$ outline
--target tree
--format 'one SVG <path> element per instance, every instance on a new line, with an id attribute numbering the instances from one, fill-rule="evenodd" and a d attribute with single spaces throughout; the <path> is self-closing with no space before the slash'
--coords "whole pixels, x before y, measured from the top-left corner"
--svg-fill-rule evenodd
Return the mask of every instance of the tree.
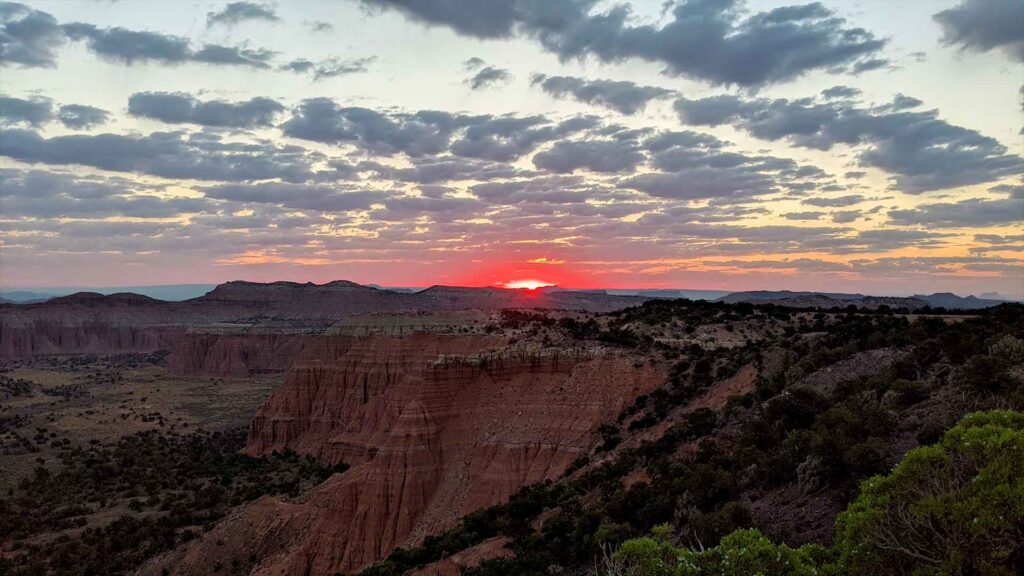
<path id="1" fill-rule="evenodd" d="M 675 532 L 666 526 L 657 528 L 653 537 L 628 540 L 605 562 L 601 576 L 871 576 L 875 575 L 912 576 L 1010 576 L 1024 573 L 1024 412 L 996 411 L 969 414 L 945 434 L 941 443 L 911 450 L 889 475 L 874 476 L 862 483 L 860 495 L 837 520 L 837 536 L 832 550 L 814 544 L 795 548 L 777 544 L 755 529 L 733 531 L 714 548 L 697 550 L 675 547 L 668 537 Z"/>
<path id="2" fill-rule="evenodd" d="M 850 573 L 863 574 L 877 573 L 931 576 L 962 574 L 1007 575 L 1024 573 L 1024 414 L 1010 410 L 969 414 L 947 433 L 940 444 L 914 449 L 886 476 L 875 476 L 862 483 L 861 494 L 837 520 L 837 546 L 840 568 Z"/>

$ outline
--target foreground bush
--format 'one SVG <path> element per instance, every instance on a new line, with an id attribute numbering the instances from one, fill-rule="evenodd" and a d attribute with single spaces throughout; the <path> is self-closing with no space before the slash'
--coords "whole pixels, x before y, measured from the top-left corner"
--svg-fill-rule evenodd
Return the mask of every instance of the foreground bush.
<path id="1" fill-rule="evenodd" d="M 913 450 L 887 475 L 872 477 L 861 485 L 861 494 L 837 520 L 837 538 L 831 550 L 812 544 L 795 549 L 773 542 L 756 530 L 738 530 L 723 538 L 718 546 L 703 551 L 677 547 L 669 542 L 670 529 L 661 526 L 652 537 L 628 540 L 614 553 L 600 573 L 605 576 L 744 576 L 876 575 L 951 576 L 957 575 L 1006 576 L 1024 573 L 1024 414 L 1010 410 L 970 414 L 945 434 L 942 443 Z"/>

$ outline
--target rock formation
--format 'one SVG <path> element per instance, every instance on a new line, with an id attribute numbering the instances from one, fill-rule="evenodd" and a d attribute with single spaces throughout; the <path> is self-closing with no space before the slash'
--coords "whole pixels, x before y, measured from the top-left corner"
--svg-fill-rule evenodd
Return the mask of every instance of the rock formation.
<path id="1" fill-rule="evenodd" d="M 276 333 L 250 334 L 187 333 L 182 335 L 175 340 L 172 351 L 168 359 L 168 369 L 173 375 L 218 378 L 236 378 L 259 374 L 280 373 L 287 371 L 311 337 L 297 334 L 282 334 Z"/>
<path id="2" fill-rule="evenodd" d="M 254 456 L 287 448 L 332 463 L 345 461 L 353 468 L 333 476 L 297 503 L 265 498 L 240 509 L 200 540 L 148 564 L 143 573 L 158 574 L 165 566 L 173 573 L 202 574 L 213 558 L 249 562 L 254 574 L 325 574 L 354 571 L 384 557 L 396 547 L 418 543 L 425 536 L 451 527 L 462 515 L 502 501 L 524 485 L 559 477 L 571 462 L 594 445 L 597 425 L 614 417 L 632 400 L 664 380 L 663 368 L 617 351 L 556 351 L 509 346 L 501 336 L 417 334 L 410 337 L 317 337 L 306 343 L 282 386 L 265 402 L 252 422 L 246 451 Z"/>

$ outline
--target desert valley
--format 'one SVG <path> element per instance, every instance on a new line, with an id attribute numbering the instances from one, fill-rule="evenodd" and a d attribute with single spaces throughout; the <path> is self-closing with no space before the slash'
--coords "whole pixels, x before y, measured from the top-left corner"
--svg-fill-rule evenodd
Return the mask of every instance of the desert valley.
<path id="1" fill-rule="evenodd" d="M 0 0 L 0 576 L 1024 576 L 1024 0 Z"/>
<path id="2" fill-rule="evenodd" d="M 601 559 L 601 551 L 669 522 L 683 530 L 686 543 L 713 542 L 749 526 L 788 546 L 829 545 L 836 537 L 836 516 L 857 496 L 859 480 L 886 471 L 910 450 L 935 441 L 969 412 L 1022 406 L 1024 399 L 1024 306 L 1007 302 L 971 311 L 926 307 L 911 299 L 822 307 L 808 306 L 804 295 L 763 302 L 765 294 L 727 296 L 719 302 L 615 296 L 592 292 L 436 287 L 410 294 L 339 281 L 323 284 L 232 282 L 184 302 L 165 302 L 138 295 L 80 293 L 37 304 L 0 304 L 0 356 L 2 360 L 2 569 L 11 574 L 524 574 L 586 570 Z"/>

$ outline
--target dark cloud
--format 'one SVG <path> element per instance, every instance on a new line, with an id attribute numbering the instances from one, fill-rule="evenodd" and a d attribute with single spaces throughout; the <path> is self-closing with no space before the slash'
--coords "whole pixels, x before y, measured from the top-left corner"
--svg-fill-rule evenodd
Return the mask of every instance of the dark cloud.
<path id="1" fill-rule="evenodd" d="M 581 204 L 594 195 L 594 186 L 578 176 L 558 175 L 546 175 L 533 178 L 512 180 L 474 185 L 469 188 L 477 198 L 494 205 L 521 205 L 551 204 L 556 205 Z"/>
<path id="2" fill-rule="evenodd" d="M 365 167 L 369 168 L 382 177 L 407 182 L 426 184 L 463 180 L 485 181 L 510 178 L 522 175 L 522 171 L 508 164 L 453 156 L 411 158 L 412 168 L 395 168 L 377 163 L 366 163 Z"/>
<path id="3" fill-rule="evenodd" d="M 793 79 L 811 70 L 852 70 L 870 65 L 885 42 L 864 29 L 847 26 L 845 21 L 819 3 L 779 8 L 747 15 L 734 0 L 685 0 L 673 5 L 670 21 L 660 27 L 643 24 L 634 25 L 628 8 L 619 4 L 602 13 L 591 13 L 596 0 L 504 0 L 483 3 L 473 0 L 361 0 L 365 7 L 397 10 L 410 18 L 427 24 L 447 26 L 459 33 L 479 38 L 505 38 L 517 33 L 534 38 L 546 49 L 565 59 L 592 57 L 606 63 L 635 58 L 664 64 L 666 73 L 703 79 L 714 84 L 756 86 Z"/>
<path id="4" fill-rule="evenodd" d="M 858 89 L 847 86 L 835 86 L 821 91 L 822 96 L 829 99 L 843 99 L 854 98 L 860 95 L 862 92 Z"/>
<path id="5" fill-rule="evenodd" d="M 920 225 L 946 228 L 999 226 L 1024 222 L 1024 194 L 1017 193 L 1003 199 L 993 199 L 973 198 L 947 203 L 933 203 L 920 205 L 912 209 L 890 210 L 888 214 L 890 223 L 900 225 Z"/>
<path id="6" fill-rule="evenodd" d="M 807 220 L 818 220 L 826 213 L 818 211 L 805 211 L 801 212 L 795 212 L 783 214 L 784 218 L 788 220 L 804 221 Z"/>
<path id="7" fill-rule="evenodd" d="M 590 117 L 576 117 L 554 124 L 542 116 L 521 117 L 505 116 L 476 116 L 467 120 L 465 128 L 452 143 L 450 151 L 459 156 L 505 162 L 514 160 L 532 151 L 540 144 L 557 140 L 596 126 L 597 120 Z"/>
<path id="8" fill-rule="evenodd" d="M 259 184 L 232 184 L 201 188 L 207 198 L 247 203 L 274 204 L 289 208 L 333 212 L 342 212 L 354 210 L 365 210 L 375 203 L 379 203 L 388 197 L 387 193 L 365 190 L 341 190 L 328 186 L 282 183 L 263 183 Z"/>
<path id="9" fill-rule="evenodd" d="M 90 106 L 74 104 L 64 105 L 60 107 L 58 116 L 61 122 L 65 127 L 73 129 L 87 129 L 104 124 L 109 121 L 110 115 L 108 111 L 98 108 Z"/>
<path id="10" fill-rule="evenodd" d="M 160 92 L 143 92 L 133 94 L 129 99 L 128 112 L 133 115 L 150 118 L 173 124 L 190 123 L 214 127 L 241 128 L 252 128 L 272 125 L 277 114 L 285 110 L 284 106 L 277 102 L 268 98 L 256 97 L 244 102 L 230 102 L 217 100 L 207 101 L 200 101 L 188 94 Z"/>
<path id="11" fill-rule="evenodd" d="M 477 90 L 497 87 L 511 82 L 512 78 L 511 73 L 507 70 L 490 66 L 486 66 L 478 71 L 464 82 L 473 90 Z"/>
<path id="12" fill-rule="evenodd" d="M 207 26 L 210 27 L 218 24 L 231 25 L 235 25 L 241 22 L 251 20 L 259 20 L 272 22 L 276 22 L 280 20 L 272 6 L 264 4 L 258 4 L 250 2 L 233 2 L 228 4 L 221 10 L 217 12 L 209 12 L 207 15 Z"/>
<path id="13" fill-rule="evenodd" d="M 60 136 L 46 138 L 31 130 L 8 129 L 0 131 L 0 155 L 24 162 L 58 165 L 85 165 L 111 171 L 141 173 L 175 179 L 219 180 L 230 181 L 262 180 L 279 178 L 288 181 L 306 181 L 314 176 L 309 167 L 312 160 L 308 151 L 297 147 L 280 147 L 267 143 L 244 144 L 224 142 L 215 135 L 205 134 L 184 135 L 172 132 L 156 132 L 146 136 L 109 134 Z"/>
<path id="14" fill-rule="evenodd" d="M 402 152 L 412 157 L 432 155 L 447 151 L 458 156 L 503 162 L 513 160 L 533 150 L 541 143 L 556 140 L 596 125 L 596 120 L 588 117 L 574 118 L 555 124 L 541 116 L 524 117 L 479 115 L 473 116 L 437 111 L 402 112 L 386 113 L 359 107 L 342 107 L 328 98 L 316 98 L 303 101 L 293 112 L 292 117 L 280 126 L 287 136 L 330 144 L 352 144 L 372 153 L 390 155 Z"/>
<path id="15" fill-rule="evenodd" d="M 51 15 L 18 3 L 0 2 L 0 65 L 18 65 L 24 67 L 55 67 L 55 51 L 65 42 L 65 36 L 56 19 Z"/>
<path id="16" fill-rule="evenodd" d="M 865 147 L 857 154 L 860 164 L 881 169 L 891 175 L 894 187 L 909 194 L 993 181 L 1024 172 L 1024 160 L 1008 152 L 1002 144 L 973 130 L 950 124 L 938 118 L 937 110 L 919 111 L 908 110 L 921 102 L 901 95 L 890 104 L 872 107 L 860 107 L 849 101 L 794 100 L 757 98 L 748 100 L 726 95 L 695 100 L 679 99 L 674 106 L 681 120 L 687 124 L 712 126 L 729 123 L 759 138 L 772 141 L 783 139 L 799 146 L 827 151 L 837 144 Z"/>
<path id="17" fill-rule="evenodd" d="M 1013 60 L 1024 62 L 1024 5 L 1018 0 L 963 0 L 960 4 L 953 8 L 942 11 L 932 17 L 943 28 L 943 41 L 946 45 L 957 46 L 962 50 L 985 52 L 995 49 L 1001 49 Z"/>
<path id="18" fill-rule="evenodd" d="M 293 113 L 292 117 L 281 126 L 285 135 L 306 140 L 332 144 L 354 144 L 374 153 L 391 154 L 403 152 L 411 156 L 439 153 L 446 148 L 453 132 L 464 124 L 464 120 L 444 112 L 421 112 L 414 114 L 396 114 L 390 115 L 366 108 L 338 106 L 333 100 L 326 98 L 314 98 L 303 101 Z"/>
<path id="19" fill-rule="evenodd" d="M 609 173 L 633 172 L 646 158 L 640 151 L 636 142 L 631 140 L 598 140 L 588 139 L 577 141 L 557 141 L 550 149 L 537 153 L 533 158 L 533 163 L 537 168 L 561 174 L 574 172 L 579 169 L 584 169 L 592 172 Z"/>
<path id="20" fill-rule="evenodd" d="M 326 78 L 331 78 L 369 71 L 369 65 L 376 61 L 376 56 L 367 57 L 345 60 L 334 58 L 314 62 L 307 59 L 296 59 L 280 66 L 280 69 L 301 74 L 312 74 L 314 81 Z"/>
<path id="21" fill-rule="evenodd" d="M 0 94 L 0 126 L 30 125 L 38 127 L 53 120 L 54 116 L 52 101 L 45 98 L 21 99 Z"/>
<path id="22" fill-rule="evenodd" d="M 474 198 L 446 196 L 400 196 L 385 200 L 385 209 L 371 212 L 372 217 L 383 221 L 400 222 L 427 216 L 433 221 L 450 221 L 455 219 L 471 217 L 484 206 L 480 201 Z"/>
<path id="23" fill-rule="evenodd" d="M 59 106 L 59 110 L 55 112 L 53 102 L 45 98 L 22 99 L 0 95 L 0 126 L 32 126 L 37 128 L 54 120 L 59 120 L 65 127 L 73 129 L 85 129 L 108 122 L 109 115 L 107 111 L 89 106 L 75 104 Z"/>
<path id="24" fill-rule="evenodd" d="M 851 70 L 851 74 L 858 75 L 867 72 L 884 68 L 890 66 L 890 64 L 888 60 L 881 58 L 872 58 L 859 61 L 854 64 Z"/>
<path id="25" fill-rule="evenodd" d="M 117 179 L 86 179 L 40 171 L 0 170 L 0 198 L 2 198 L 5 217 L 60 218 L 99 218 L 116 217 L 149 218 L 165 218 L 177 216 L 183 213 L 197 212 L 208 208 L 208 202 L 200 198 L 164 197 L 133 182 Z"/>
<path id="26" fill-rule="evenodd" d="M 307 28 L 313 32 L 328 33 L 333 31 L 334 27 L 331 23 L 324 21 L 308 21 L 304 23 Z"/>
<path id="27" fill-rule="evenodd" d="M 726 143 L 710 135 L 688 131 L 660 133 L 644 141 L 642 147 L 651 152 L 650 164 L 663 172 L 639 174 L 621 181 L 620 185 L 647 193 L 655 197 L 683 200 L 704 199 L 710 198 L 726 202 L 784 191 L 799 191 L 818 188 L 825 173 L 817 167 L 799 165 L 792 160 L 768 156 L 743 154 L 725 149 Z"/>
<path id="28" fill-rule="evenodd" d="M 119 27 L 104 29 L 85 23 L 71 23 L 63 26 L 63 30 L 71 40 L 84 41 L 89 49 L 104 59 L 128 65 L 138 62 L 155 62 L 165 64 L 179 64 L 187 62 L 197 62 L 218 65 L 237 65 L 264 69 L 269 67 L 269 62 L 274 55 L 272 51 L 207 44 L 198 50 L 193 50 L 186 38 L 167 35 L 146 31 L 134 31 Z"/>
<path id="29" fill-rule="evenodd" d="M 541 87 L 543 91 L 557 98 L 570 97 L 581 102 L 607 107 L 627 115 L 632 115 L 642 110 L 651 101 L 677 95 L 677 91 L 653 86 L 643 86 L 627 81 L 595 80 L 564 76 L 546 76 L 542 74 L 535 74 L 532 78 L 532 83 Z"/>
<path id="30" fill-rule="evenodd" d="M 805 204 L 820 207 L 843 207 L 850 206 L 862 202 L 866 199 L 860 195 L 846 195 L 844 196 L 831 198 L 823 197 L 808 198 L 801 201 Z"/>

